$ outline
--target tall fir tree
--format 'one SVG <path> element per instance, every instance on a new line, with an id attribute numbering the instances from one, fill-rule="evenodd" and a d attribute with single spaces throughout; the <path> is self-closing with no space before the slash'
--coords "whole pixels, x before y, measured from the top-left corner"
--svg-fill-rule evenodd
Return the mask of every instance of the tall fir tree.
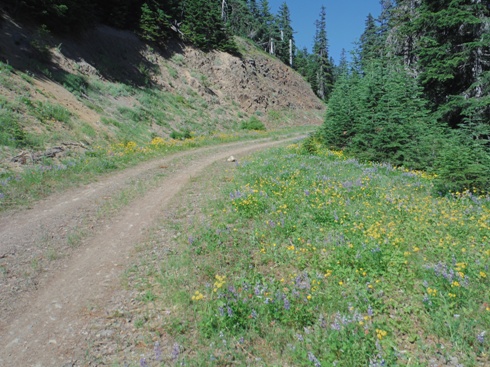
<path id="1" fill-rule="evenodd" d="M 316 22 L 316 31 L 313 49 L 313 54 L 315 58 L 316 70 L 316 82 L 314 86 L 314 89 L 317 95 L 323 100 L 327 100 L 333 88 L 333 69 L 330 63 L 328 48 L 328 41 L 326 27 L 326 7 L 322 5 L 319 18 Z"/>
<path id="2" fill-rule="evenodd" d="M 213 0 L 214 1 L 204 0 L 185 0 L 183 4 L 183 23 L 181 27 L 182 32 L 187 40 L 202 49 L 207 51 L 213 49 L 218 49 L 230 52 L 236 52 L 237 48 L 231 35 L 223 22 L 221 14 L 221 1 Z"/>
<path id="3" fill-rule="evenodd" d="M 490 70 L 490 17 L 490 9 L 480 0 L 453 0 L 447 1 L 405 0 L 400 1 L 395 11 L 396 17 L 394 34 L 398 34 L 398 39 L 405 39 L 398 48 L 404 58 L 406 64 L 413 66 L 420 75 L 426 96 L 431 101 L 440 121 L 444 121 L 453 128 L 457 128 L 471 116 L 488 116 L 489 112 L 485 102 L 481 103 L 484 96 L 481 92 L 489 85 L 486 76 Z M 478 112 L 473 108 L 479 105 Z"/>
<path id="4" fill-rule="evenodd" d="M 289 9 L 286 2 L 283 2 L 280 7 L 277 17 L 277 21 L 281 36 L 276 49 L 276 55 L 286 64 L 291 64 L 291 59 L 295 56 L 293 55 L 294 49 L 294 32 L 291 23 L 291 15 Z"/>
<path id="5" fill-rule="evenodd" d="M 365 29 L 363 33 L 360 38 L 359 51 L 359 55 L 361 64 L 366 65 L 371 60 L 375 58 L 380 56 L 380 51 L 381 47 L 378 33 L 379 29 L 376 24 L 376 20 L 370 13 L 367 17 L 365 24 Z"/>

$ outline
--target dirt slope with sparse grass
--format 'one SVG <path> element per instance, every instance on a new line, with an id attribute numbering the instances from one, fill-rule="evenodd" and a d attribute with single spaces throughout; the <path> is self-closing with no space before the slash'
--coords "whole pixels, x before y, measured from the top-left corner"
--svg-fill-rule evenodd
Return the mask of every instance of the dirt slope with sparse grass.
<path id="1" fill-rule="evenodd" d="M 75 38 L 56 36 L 39 27 L 17 23 L 4 13 L 0 25 L 0 121 L 6 121 L 0 132 L 0 170 L 14 169 L 18 166 L 10 161 L 22 151 L 41 152 L 65 142 L 83 143 L 86 147 L 123 141 L 149 142 L 154 136 L 167 137 L 174 132 L 188 131 L 197 136 L 240 131 L 243 123 L 253 119 L 259 119 L 269 130 L 298 125 L 313 125 L 321 123 L 324 106 L 301 76 L 278 60 L 256 49 L 249 41 L 237 39 L 242 56 L 238 57 L 221 52 L 204 52 L 176 41 L 170 41 L 165 48 L 156 48 L 144 43 L 133 33 L 104 26 L 99 26 Z"/>

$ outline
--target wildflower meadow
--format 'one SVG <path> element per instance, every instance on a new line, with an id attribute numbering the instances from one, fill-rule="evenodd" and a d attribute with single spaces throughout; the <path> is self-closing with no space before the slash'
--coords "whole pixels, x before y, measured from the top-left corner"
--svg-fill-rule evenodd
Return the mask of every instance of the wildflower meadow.
<path id="1" fill-rule="evenodd" d="M 316 148 L 308 153 L 300 143 L 258 154 L 237 165 L 217 200 L 208 203 L 206 219 L 187 234 L 178 261 L 191 265 L 194 270 L 182 272 L 181 279 L 171 263 L 162 264 L 151 291 L 154 297 L 173 301 L 175 324 L 170 332 L 180 352 L 170 362 L 186 365 L 328 366 L 490 366 L 490 198 L 486 193 L 459 192 L 443 197 L 434 192 L 434 176 L 379 163 L 363 164 L 338 152 Z M 171 271 L 172 281 L 165 280 Z"/>

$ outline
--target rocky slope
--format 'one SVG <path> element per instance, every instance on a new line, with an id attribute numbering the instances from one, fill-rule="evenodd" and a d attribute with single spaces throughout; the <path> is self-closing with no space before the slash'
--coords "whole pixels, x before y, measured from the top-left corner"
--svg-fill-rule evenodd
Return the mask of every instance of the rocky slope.
<path id="1" fill-rule="evenodd" d="M 170 43 L 164 48 L 154 48 L 144 43 L 133 33 L 100 26 L 76 38 L 55 36 L 42 28 L 17 23 L 4 13 L 0 25 L 0 94 L 2 109 L 0 119 L 7 121 L 0 130 L 0 158 L 7 159 L 26 149 L 41 151 L 64 142 L 89 144 L 126 140 L 147 141 L 153 136 L 167 136 L 174 130 L 189 130 L 197 135 L 240 130 L 240 123 L 252 117 L 260 119 L 269 128 L 308 124 L 317 124 L 321 122 L 324 106 L 301 76 L 278 60 L 258 50 L 246 40 L 238 39 L 242 56 L 238 57 L 221 52 L 204 52 L 176 41 Z"/>

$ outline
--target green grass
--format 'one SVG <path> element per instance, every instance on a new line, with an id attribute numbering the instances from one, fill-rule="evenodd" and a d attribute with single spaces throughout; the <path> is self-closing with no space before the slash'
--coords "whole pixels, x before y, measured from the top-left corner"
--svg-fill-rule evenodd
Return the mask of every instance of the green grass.
<path id="1" fill-rule="evenodd" d="M 94 181 L 99 176 L 110 172 L 123 169 L 151 159 L 160 158 L 181 151 L 199 147 L 243 140 L 249 140 L 268 137 L 287 136 L 288 133 L 307 132 L 310 127 L 301 127 L 266 133 L 249 132 L 228 134 L 221 133 L 181 140 L 155 138 L 149 142 L 135 142 L 130 140 L 129 129 L 127 137 L 122 142 L 104 146 L 94 146 L 83 155 L 65 158 L 58 161 L 47 159 L 40 163 L 29 167 L 21 172 L 14 172 L 6 171 L 0 175 L 0 211 L 28 205 L 57 191 L 61 191 L 71 187 Z M 93 134 L 89 126 L 83 130 L 86 134 Z M 107 124 L 117 123 L 115 121 L 102 119 Z M 40 141 L 40 145 L 45 143 Z"/>
<path id="2" fill-rule="evenodd" d="M 446 197 L 432 197 L 433 178 L 422 172 L 411 172 L 384 164 L 363 164 L 338 152 L 308 148 L 310 155 L 299 144 L 259 154 L 238 166 L 232 177 L 229 172 L 212 184 L 224 187 L 217 199 L 207 203 L 201 220 L 188 224 L 177 224 L 178 240 L 175 256 L 169 256 L 140 276 L 139 289 L 145 302 L 172 309 L 172 314 L 164 329 L 184 352 L 171 362 L 195 366 L 237 365 L 258 366 L 415 366 L 444 365 L 457 359 L 464 366 L 489 366 L 490 295 L 490 197 L 461 193 Z"/>

